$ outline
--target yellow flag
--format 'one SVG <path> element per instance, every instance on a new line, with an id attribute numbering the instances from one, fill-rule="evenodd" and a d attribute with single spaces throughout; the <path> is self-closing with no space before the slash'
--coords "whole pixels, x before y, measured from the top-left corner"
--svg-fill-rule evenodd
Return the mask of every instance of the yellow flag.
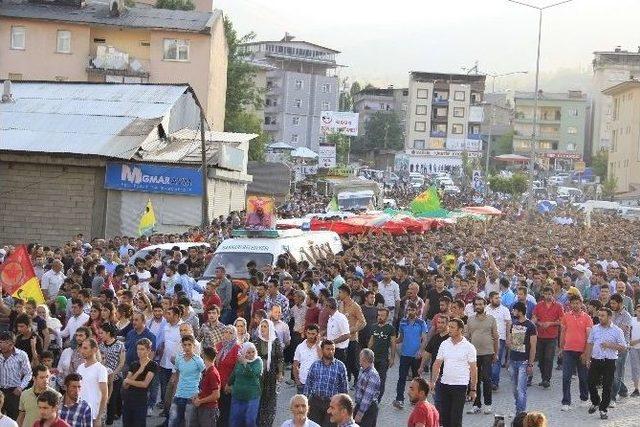
<path id="1" fill-rule="evenodd" d="M 138 236 L 146 235 L 150 235 L 152 233 L 156 223 L 156 220 L 152 204 L 150 198 L 146 205 L 145 210 L 140 219 L 140 222 L 138 228 Z"/>
<path id="2" fill-rule="evenodd" d="M 33 300 L 38 304 L 42 304 L 45 303 L 45 299 L 41 289 L 39 281 L 36 277 L 32 277 L 15 291 L 12 296 L 20 299 L 24 301 Z"/>

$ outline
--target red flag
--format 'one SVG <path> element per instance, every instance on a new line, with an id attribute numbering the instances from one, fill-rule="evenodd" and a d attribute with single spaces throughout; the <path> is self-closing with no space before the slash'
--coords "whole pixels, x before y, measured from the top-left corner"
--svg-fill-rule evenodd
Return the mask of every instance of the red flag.
<path id="1" fill-rule="evenodd" d="M 4 263 L 0 264 L 0 286 L 7 294 L 11 295 L 19 289 L 23 285 L 31 279 L 35 277 L 35 273 L 27 249 L 25 245 L 21 245 L 9 256 L 5 258 Z"/>

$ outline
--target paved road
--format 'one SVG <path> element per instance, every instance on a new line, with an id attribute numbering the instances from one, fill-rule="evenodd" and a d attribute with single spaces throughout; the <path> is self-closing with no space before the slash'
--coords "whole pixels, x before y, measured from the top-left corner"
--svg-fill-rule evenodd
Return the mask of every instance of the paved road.
<path id="1" fill-rule="evenodd" d="M 593 426 L 606 427 L 640 427 L 640 398 L 632 398 L 620 399 L 616 408 L 609 410 L 609 420 L 601 421 L 597 414 L 591 415 L 587 414 L 587 408 L 576 406 L 569 412 L 560 412 L 562 394 L 561 371 L 553 370 L 552 387 L 546 390 L 536 385 L 540 380 L 539 372 L 535 372 L 533 384 L 528 390 L 528 410 L 541 410 L 547 415 L 550 427 L 589 427 Z M 377 426 L 384 427 L 392 426 L 397 427 L 405 426 L 411 410 L 407 397 L 405 409 L 401 411 L 392 407 L 398 375 L 398 363 L 389 371 L 385 394 L 382 401 Z M 501 388 L 494 394 L 493 405 L 495 413 L 505 415 L 509 426 L 514 412 L 513 396 L 507 370 L 503 368 L 501 382 Z M 288 408 L 289 400 L 295 393 L 294 387 L 283 385 L 278 398 L 278 408 L 275 427 L 279 427 L 281 423 L 290 417 Z M 469 415 L 465 414 L 463 420 L 463 427 L 488 427 L 493 425 L 494 415 Z M 572 382 L 572 397 L 578 400 L 577 379 Z M 149 426 L 155 426 L 161 421 L 158 417 L 147 418 Z M 626 385 L 631 387 L 628 367 Z M 116 422 L 113 426 L 120 427 L 120 422 Z"/>

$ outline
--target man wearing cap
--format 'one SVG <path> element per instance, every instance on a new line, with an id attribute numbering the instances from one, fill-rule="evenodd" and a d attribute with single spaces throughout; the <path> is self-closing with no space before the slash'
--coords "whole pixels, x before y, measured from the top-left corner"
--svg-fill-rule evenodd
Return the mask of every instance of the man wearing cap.
<path id="1" fill-rule="evenodd" d="M 591 273 L 584 265 L 579 263 L 572 268 L 577 272 L 577 277 L 575 281 L 575 285 L 581 293 L 584 299 L 591 297 L 588 292 L 591 285 L 590 281 Z M 583 260 L 582 258 L 577 261 Z"/>

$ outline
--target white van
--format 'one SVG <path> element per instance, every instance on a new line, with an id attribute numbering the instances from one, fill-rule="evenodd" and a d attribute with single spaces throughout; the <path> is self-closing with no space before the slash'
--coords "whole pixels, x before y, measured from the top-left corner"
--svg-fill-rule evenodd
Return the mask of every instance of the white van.
<path id="1" fill-rule="evenodd" d="M 234 279 L 248 279 L 249 275 L 246 266 L 249 261 L 256 261 L 258 271 L 268 264 L 274 266 L 280 255 L 290 252 L 297 261 L 307 260 L 311 262 L 304 252 L 310 252 L 311 247 L 319 248 L 329 244 L 333 253 L 337 254 L 343 250 L 340 238 L 337 233 L 329 231 L 304 231 L 298 229 L 278 230 L 278 237 L 241 237 L 226 239 L 217 248 L 212 259 L 203 274 L 202 280 L 207 281 L 214 277 L 216 266 L 225 266 L 226 273 Z"/>

